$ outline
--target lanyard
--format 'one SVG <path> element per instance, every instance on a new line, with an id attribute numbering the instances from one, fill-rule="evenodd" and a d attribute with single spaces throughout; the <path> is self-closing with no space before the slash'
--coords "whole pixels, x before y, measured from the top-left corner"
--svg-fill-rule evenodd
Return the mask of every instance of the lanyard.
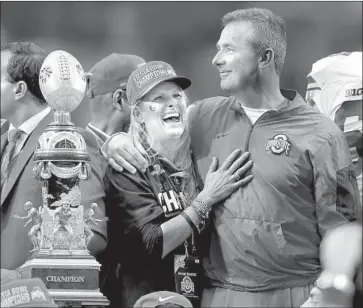
<path id="1" fill-rule="evenodd" d="M 156 152 L 146 143 L 143 144 L 150 159 L 150 165 L 154 170 L 158 170 L 158 179 L 160 183 L 164 180 L 172 189 L 176 193 L 177 197 L 177 201 L 183 210 L 186 206 L 187 208 L 187 203 L 184 196 L 180 195 L 181 191 L 180 187 L 177 187 L 169 174 L 170 170 L 164 170 L 168 169 L 167 162 L 159 158 Z M 195 235 L 193 230 L 190 239 L 191 237 L 191 246 L 192 250 L 191 255 L 196 255 L 197 249 L 196 250 Z M 185 255 L 189 257 L 188 246 L 188 238 L 184 243 L 185 251 Z"/>

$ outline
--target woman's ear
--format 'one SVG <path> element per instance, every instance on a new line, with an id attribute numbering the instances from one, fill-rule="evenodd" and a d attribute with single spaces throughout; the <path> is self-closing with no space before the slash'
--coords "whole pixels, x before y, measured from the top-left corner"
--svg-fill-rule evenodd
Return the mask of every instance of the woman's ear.
<path id="1" fill-rule="evenodd" d="M 14 98 L 15 100 L 19 100 L 24 97 L 27 91 L 27 85 L 24 81 L 20 81 L 16 83 L 13 90 L 14 92 Z"/>

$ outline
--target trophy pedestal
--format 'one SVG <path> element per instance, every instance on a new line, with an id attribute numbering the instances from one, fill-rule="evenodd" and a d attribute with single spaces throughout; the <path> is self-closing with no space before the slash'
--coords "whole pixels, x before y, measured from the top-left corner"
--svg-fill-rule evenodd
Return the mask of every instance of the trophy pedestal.
<path id="1" fill-rule="evenodd" d="M 43 280 L 53 299 L 59 307 L 104 307 L 109 305 L 109 300 L 99 291 L 99 275 L 100 265 L 87 251 L 83 250 L 78 251 L 76 250 L 71 251 L 58 249 L 51 251 L 47 249 L 41 249 L 36 253 L 34 257 L 21 266 L 18 270 L 23 278 L 39 278 Z"/>

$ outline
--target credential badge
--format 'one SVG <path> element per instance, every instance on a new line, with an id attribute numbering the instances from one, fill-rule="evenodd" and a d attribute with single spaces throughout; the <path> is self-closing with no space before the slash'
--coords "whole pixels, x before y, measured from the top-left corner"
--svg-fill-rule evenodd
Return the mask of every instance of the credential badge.
<path id="1" fill-rule="evenodd" d="M 288 156 L 291 148 L 291 144 L 287 136 L 283 134 L 279 134 L 268 140 L 266 147 L 266 151 L 271 150 L 272 153 L 276 154 L 280 154 L 284 152 L 285 152 L 285 155 Z"/>

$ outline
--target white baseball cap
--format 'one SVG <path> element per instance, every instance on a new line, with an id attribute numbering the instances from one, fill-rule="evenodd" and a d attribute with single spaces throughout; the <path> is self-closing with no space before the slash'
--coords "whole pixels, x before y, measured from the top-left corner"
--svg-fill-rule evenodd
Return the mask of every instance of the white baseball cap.
<path id="1" fill-rule="evenodd" d="M 166 303 L 170 303 L 179 305 L 186 308 L 193 308 L 193 307 L 190 301 L 184 296 L 174 292 L 164 291 L 160 291 L 156 292 L 150 293 L 139 298 L 134 305 L 134 308 L 147 308 L 145 307 L 152 308 Z"/>

